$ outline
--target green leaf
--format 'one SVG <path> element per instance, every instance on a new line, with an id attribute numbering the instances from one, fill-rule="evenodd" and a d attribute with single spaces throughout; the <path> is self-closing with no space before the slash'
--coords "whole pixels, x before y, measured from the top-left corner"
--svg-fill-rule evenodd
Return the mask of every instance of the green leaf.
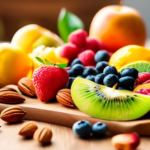
<path id="1" fill-rule="evenodd" d="M 57 64 L 57 66 L 63 69 L 67 67 L 67 64 L 61 63 L 63 64 Z"/>
<path id="2" fill-rule="evenodd" d="M 35 58 L 41 63 L 45 65 L 44 61 L 40 58 L 38 57 Z"/>
<path id="3" fill-rule="evenodd" d="M 45 58 L 45 63 L 48 65 L 52 65 L 52 63 L 51 63 L 46 59 Z"/>
<path id="4" fill-rule="evenodd" d="M 82 20 L 72 13 L 68 12 L 65 8 L 62 8 L 58 18 L 58 22 L 57 24 L 58 26 L 58 30 L 61 37 L 64 41 L 65 42 L 69 41 L 68 40 L 68 37 L 70 33 L 78 29 L 84 29 L 84 25 L 82 21 Z"/>

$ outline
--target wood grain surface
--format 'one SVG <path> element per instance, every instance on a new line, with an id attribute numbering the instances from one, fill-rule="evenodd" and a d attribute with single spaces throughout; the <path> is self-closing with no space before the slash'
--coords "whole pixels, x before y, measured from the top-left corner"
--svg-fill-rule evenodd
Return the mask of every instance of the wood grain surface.
<path id="1" fill-rule="evenodd" d="M 51 143 L 47 145 L 42 145 L 40 144 L 36 141 L 32 139 L 25 139 L 22 137 L 18 135 L 19 130 L 23 124 L 31 121 L 26 121 L 16 124 L 8 124 L 0 120 L 1 129 L 0 130 L 0 150 L 115 150 L 115 149 L 111 144 L 111 137 L 108 136 L 102 139 L 94 139 L 96 138 L 92 137 L 89 139 L 80 139 L 76 137 L 71 129 L 66 127 L 56 125 L 47 123 L 34 121 L 38 126 L 39 127 L 47 127 L 51 129 L 53 133 L 53 135 Z M 150 148 L 150 141 L 149 137 L 141 137 L 141 142 L 137 150 L 149 150 Z"/>

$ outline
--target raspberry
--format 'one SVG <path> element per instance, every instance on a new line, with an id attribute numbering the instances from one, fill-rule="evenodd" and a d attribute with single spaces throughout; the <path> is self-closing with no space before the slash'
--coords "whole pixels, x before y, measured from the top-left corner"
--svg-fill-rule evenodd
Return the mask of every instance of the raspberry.
<path id="1" fill-rule="evenodd" d="M 96 64 L 94 59 L 95 53 L 91 50 L 87 50 L 83 52 L 78 55 L 78 57 L 84 66 L 91 66 L 89 65 L 95 66 L 95 64 Z"/>
<path id="2" fill-rule="evenodd" d="M 143 83 L 150 79 L 150 73 L 144 72 L 143 72 L 139 74 L 138 77 L 141 83 Z"/>
<path id="3" fill-rule="evenodd" d="M 141 83 L 138 77 L 135 81 L 135 86 L 142 84 Z"/>

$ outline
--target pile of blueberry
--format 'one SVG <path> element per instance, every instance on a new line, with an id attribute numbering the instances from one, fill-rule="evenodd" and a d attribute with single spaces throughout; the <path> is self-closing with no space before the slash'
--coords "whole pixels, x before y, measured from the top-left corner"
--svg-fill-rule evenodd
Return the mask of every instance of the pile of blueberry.
<path id="1" fill-rule="evenodd" d="M 72 126 L 73 131 L 77 137 L 83 138 L 87 138 L 91 136 L 92 133 L 93 135 L 93 136 L 97 138 L 101 138 L 105 136 L 107 129 L 107 128 L 106 124 L 99 122 L 96 123 L 92 126 L 88 121 L 84 120 L 81 120 L 79 121 L 75 123 L 74 122 L 73 128 Z"/>
<path id="2" fill-rule="evenodd" d="M 107 55 L 106 54 L 108 53 L 103 53 L 102 55 L 102 51 L 98 51 L 95 55 L 95 60 L 97 63 L 95 68 L 92 67 L 84 68 L 81 61 L 77 58 L 72 62 L 71 66 L 71 70 L 69 70 L 67 71 L 69 75 L 69 81 L 66 87 L 66 88 L 70 88 L 72 83 L 76 77 L 79 77 L 87 79 L 99 84 L 104 85 L 108 87 L 113 87 L 117 82 L 118 84 L 116 89 L 123 90 L 128 90 L 133 91 L 133 86 L 134 88 L 135 81 L 138 77 L 138 71 L 134 68 L 127 68 L 123 70 L 124 71 L 118 73 L 116 68 L 108 65 L 108 59 Z M 106 60 L 107 60 L 107 61 L 103 61 Z"/>

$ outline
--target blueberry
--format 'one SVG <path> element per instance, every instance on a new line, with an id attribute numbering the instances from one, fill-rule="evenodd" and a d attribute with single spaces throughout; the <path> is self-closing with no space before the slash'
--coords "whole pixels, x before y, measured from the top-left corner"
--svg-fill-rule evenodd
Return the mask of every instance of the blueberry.
<path id="1" fill-rule="evenodd" d="M 129 76 L 124 76 L 126 77 L 121 77 L 119 80 L 118 86 L 123 87 L 128 87 L 126 88 L 130 87 L 134 87 L 135 78 L 134 80 L 134 78 Z"/>
<path id="2" fill-rule="evenodd" d="M 118 84 L 119 79 L 118 76 L 117 76 L 113 74 L 110 74 L 106 76 L 105 77 L 103 81 L 104 85 L 108 86 L 109 87 L 113 87 L 117 82 Z"/>
<path id="3" fill-rule="evenodd" d="M 108 64 L 106 61 L 100 61 L 102 62 L 98 62 L 96 65 L 96 69 L 98 73 L 103 73 L 104 68 L 109 65 Z"/>
<path id="4" fill-rule="evenodd" d="M 71 68 L 76 64 L 81 64 L 82 66 L 82 62 L 77 58 L 76 59 L 75 58 L 71 64 Z"/>
<path id="5" fill-rule="evenodd" d="M 138 77 L 138 70 L 137 70 L 134 68 L 127 68 L 125 69 L 120 73 L 121 77 L 128 76 L 130 76 L 134 78 L 135 79 L 139 78 Z"/>
<path id="6" fill-rule="evenodd" d="M 80 64 L 75 64 L 71 69 L 74 75 L 79 76 L 77 75 L 82 75 L 82 74 L 84 70 L 84 66 Z"/>
<path id="7" fill-rule="evenodd" d="M 69 77 L 76 77 L 76 74 L 75 76 L 72 70 L 67 70 Z"/>
<path id="8" fill-rule="evenodd" d="M 104 50 L 101 50 L 96 53 L 94 58 L 97 63 L 101 61 L 109 61 L 110 56 L 109 56 L 108 52 Z"/>
<path id="9" fill-rule="evenodd" d="M 100 138 L 104 137 L 106 133 L 107 129 L 107 128 L 106 124 L 99 122 L 95 123 L 92 127 L 92 132 L 95 137 Z"/>
<path id="10" fill-rule="evenodd" d="M 95 76 L 93 75 L 89 75 L 85 78 L 88 80 L 95 82 Z"/>
<path id="11" fill-rule="evenodd" d="M 90 68 L 86 68 L 83 73 L 82 75 L 83 77 L 87 77 L 89 75 L 97 75 L 97 70 L 96 72 L 95 68 L 92 68 L 88 67 Z"/>
<path id="12" fill-rule="evenodd" d="M 96 75 L 95 78 L 95 83 L 102 84 L 103 86 L 103 80 L 105 76 L 102 72 L 101 74 Z"/>
<path id="13" fill-rule="evenodd" d="M 115 67 L 111 66 L 106 66 L 103 71 L 103 72 L 105 75 L 112 74 L 118 75 L 118 73 Z"/>
<path id="14" fill-rule="evenodd" d="M 66 88 L 70 89 L 72 84 L 75 79 L 75 77 L 69 77 L 68 84 L 67 82 Z"/>
<path id="15" fill-rule="evenodd" d="M 77 136 L 81 138 L 84 138 L 89 137 L 92 131 L 92 126 L 88 121 L 82 120 L 80 121 L 79 121 L 75 123 L 74 122 L 73 128 L 72 126 L 73 131 L 76 135 Z"/>

